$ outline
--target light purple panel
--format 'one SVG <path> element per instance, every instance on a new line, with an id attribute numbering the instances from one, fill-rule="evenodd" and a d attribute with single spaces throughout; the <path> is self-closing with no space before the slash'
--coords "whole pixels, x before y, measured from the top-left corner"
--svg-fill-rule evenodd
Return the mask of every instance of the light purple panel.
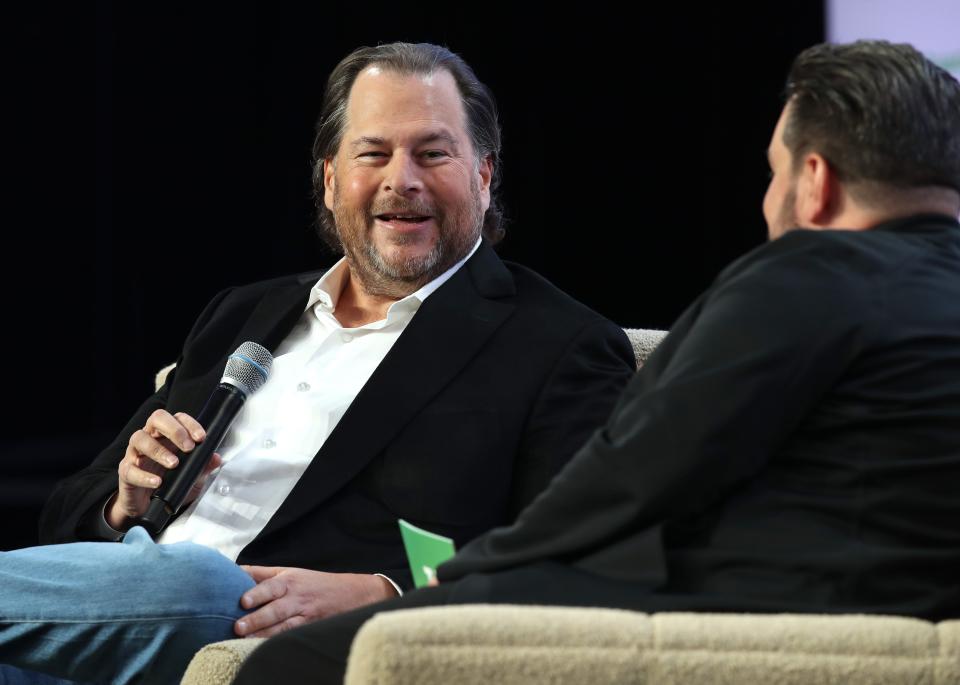
<path id="1" fill-rule="evenodd" d="M 828 0 L 826 7 L 827 41 L 843 43 L 861 39 L 885 39 L 894 42 L 906 42 L 912 44 L 929 58 L 952 72 L 954 76 L 960 78 L 960 0 Z"/>

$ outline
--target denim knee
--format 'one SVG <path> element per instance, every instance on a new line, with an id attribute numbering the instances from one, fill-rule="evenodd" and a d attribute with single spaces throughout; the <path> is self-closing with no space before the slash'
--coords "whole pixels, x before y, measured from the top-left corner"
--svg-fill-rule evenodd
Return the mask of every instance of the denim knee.
<path id="1" fill-rule="evenodd" d="M 136 551 L 132 572 L 155 582 L 146 582 L 144 589 L 147 594 L 163 594 L 162 601 L 166 604 L 168 613 L 178 613 L 175 608 L 182 605 L 182 615 L 215 614 L 238 618 L 245 613 L 239 605 L 240 596 L 255 585 L 251 577 L 235 563 L 214 549 L 190 542 L 167 544 L 155 544 L 142 528 L 136 527 L 127 533 L 123 544 L 132 546 Z"/>

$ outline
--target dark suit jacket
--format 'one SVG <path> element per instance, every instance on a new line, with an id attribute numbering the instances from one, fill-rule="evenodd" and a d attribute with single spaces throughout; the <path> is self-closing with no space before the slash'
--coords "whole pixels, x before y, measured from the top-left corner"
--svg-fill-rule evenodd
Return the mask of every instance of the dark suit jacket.
<path id="1" fill-rule="evenodd" d="M 481 536 L 438 571 L 442 581 L 551 559 L 606 578 L 629 582 L 622 603 L 635 607 L 745 611 L 861 611 L 941 618 L 960 615 L 960 228 L 954 219 L 927 216 L 892 222 L 866 232 L 796 230 L 736 261 L 686 312 L 627 389 L 605 428 L 593 437 L 515 525 Z"/>
<path id="2" fill-rule="evenodd" d="M 397 525 L 398 517 L 455 539 L 459 546 L 482 532 L 513 520 L 604 420 L 634 371 L 633 353 L 623 331 L 523 267 L 503 263 L 485 243 L 462 268 L 427 299 L 357 397 L 275 516 L 239 557 L 239 563 L 294 566 L 336 572 L 382 572 L 409 586 L 410 576 Z M 116 470 L 130 434 L 141 427 L 151 412 L 161 407 L 196 415 L 221 376 L 227 355 L 246 339 L 275 350 L 303 313 L 309 293 L 319 274 L 275 280 L 224 291 L 207 306 L 190 333 L 176 367 L 164 387 L 144 403 L 116 439 L 89 467 L 57 485 L 41 520 L 41 541 L 48 543 L 76 540 L 80 519 L 94 515 L 116 485 Z"/>

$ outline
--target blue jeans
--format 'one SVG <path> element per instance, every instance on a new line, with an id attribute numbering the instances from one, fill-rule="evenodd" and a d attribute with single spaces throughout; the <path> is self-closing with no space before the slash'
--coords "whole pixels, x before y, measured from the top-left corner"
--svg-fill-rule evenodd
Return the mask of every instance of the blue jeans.
<path id="1" fill-rule="evenodd" d="M 177 683 L 194 653 L 203 645 L 234 637 L 233 622 L 246 613 L 239 605 L 241 595 L 255 585 L 252 579 L 237 565 L 213 549 L 187 542 L 164 545 L 155 544 L 142 528 L 132 528 L 121 544 L 88 542 L 36 547 L 0 553 L 0 663 L 75 681 L 117 684 Z"/>

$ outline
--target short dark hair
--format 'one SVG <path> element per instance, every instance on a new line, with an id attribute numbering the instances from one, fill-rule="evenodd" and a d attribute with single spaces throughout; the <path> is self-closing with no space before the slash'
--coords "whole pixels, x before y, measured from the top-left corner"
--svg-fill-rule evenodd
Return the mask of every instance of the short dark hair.
<path id="1" fill-rule="evenodd" d="M 483 221 L 482 235 L 492 244 L 498 243 L 505 234 L 505 219 L 498 192 L 501 178 L 501 133 L 496 105 L 493 95 L 461 57 L 444 47 L 426 43 L 415 44 L 397 42 L 373 47 L 362 47 L 353 51 L 336 66 L 327 82 L 313 146 L 313 169 L 312 180 L 314 201 L 317 211 L 317 227 L 320 235 L 337 253 L 342 251 L 332 212 L 324 204 L 324 160 L 333 157 L 339 148 L 346 126 L 348 98 L 356 77 L 369 66 L 376 65 L 400 74 L 429 75 L 443 68 L 452 75 L 457 85 L 466 114 L 467 125 L 473 148 L 478 160 L 490 158 L 493 170 L 490 186 L 490 202 Z"/>
<path id="2" fill-rule="evenodd" d="M 787 80 L 785 95 L 790 110 L 782 138 L 797 165 L 805 153 L 815 149 L 831 164 L 841 180 L 855 184 L 863 182 L 888 188 L 948 187 L 960 191 L 960 86 L 956 79 L 908 44 L 894 44 L 884 41 L 859 41 L 844 45 L 820 44 L 803 51 L 794 61 Z M 877 199 L 880 194 L 866 189 L 866 200 Z"/>

